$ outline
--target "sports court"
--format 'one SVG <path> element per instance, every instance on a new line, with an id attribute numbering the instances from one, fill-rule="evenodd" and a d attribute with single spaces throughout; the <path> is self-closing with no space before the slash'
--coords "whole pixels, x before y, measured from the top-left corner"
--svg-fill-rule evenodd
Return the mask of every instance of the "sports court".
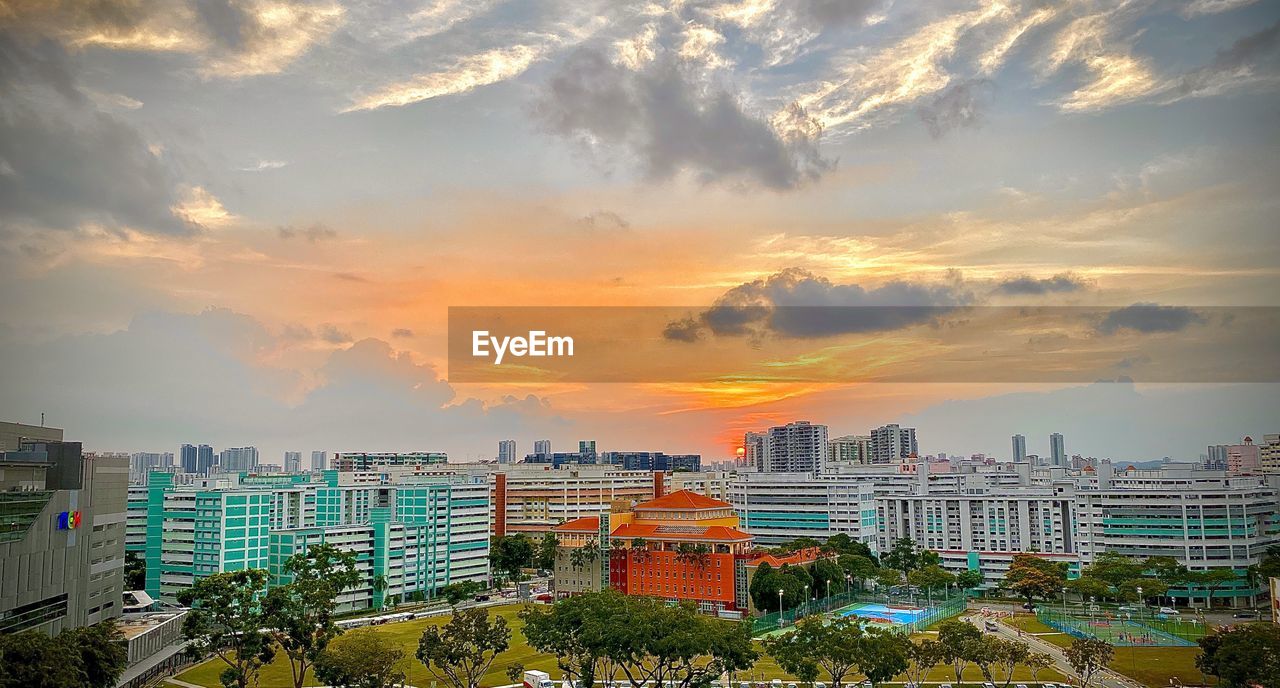
<path id="1" fill-rule="evenodd" d="M 860 603 L 837 610 L 835 614 L 842 617 L 857 616 L 873 624 L 902 625 L 907 625 L 917 621 L 929 611 L 923 608 L 901 605 L 889 605 L 878 603 Z"/>

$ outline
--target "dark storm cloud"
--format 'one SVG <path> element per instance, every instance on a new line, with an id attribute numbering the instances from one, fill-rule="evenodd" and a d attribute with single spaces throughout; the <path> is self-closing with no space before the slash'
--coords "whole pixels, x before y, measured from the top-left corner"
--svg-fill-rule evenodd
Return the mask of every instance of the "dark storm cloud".
<path id="1" fill-rule="evenodd" d="M 1201 68 L 1183 76 L 1178 85 L 1179 92 L 1184 95 L 1191 95 L 1212 89 L 1222 77 L 1228 77 L 1241 70 L 1251 68 L 1260 60 L 1275 52 L 1280 43 L 1280 20 L 1265 29 L 1239 39 L 1228 49 L 1219 51 L 1212 62 Z"/>
<path id="2" fill-rule="evenodd" d="M 97 110 L 76 88 L 76 79 L 61 48 L 47 41 L 26 38 L 8 30 L 0 32 L 0 222 L 32 225 L 38 228 L 74 229 L 90 223 L 111 230 L 126 228 L 148 233 L 187 234 L 199 228 L 176 215 L 173 209 L 178 200 L 176 179 L 164 162 L 155 155 L 138 131 L 112 115 Z"/>
<path id="3" fill-rule="evenodd" d="M 687 170 L 706 183 L 750 183 L 774 189 L 790 189 L 815 180 L 834 165 L 820 155 L 817 146 L 818 127 L 807 118 L 791 131 L 804 132 L 785 136 L 767 122 L 744 112 L 734 94 L 721 90 L 707 91 L 689 80 L 678 61 L 665 56 L 638 72 L 613 63 L 599 50 L 581 49 L 572 54 L 552 77 L 534 110 L 550 131 L 561 136 L 597 142 L 624 150 L 640 160 L 649 179 L 665 180 Z"/>
<path id="4" fill-rule="evenodd" d="M 1178 332 L 1192 325 L 1205 322 L 1205 318 L 1191 308 L 1179 306 L 1162 306 L 1152 303 L 1138 303 L 1114 310 L 1107 314 L 1096 327 L 1097 331 L 1103 334 L 1114 334 L 1122 330 L 1127 330 L 1144 334 Z"/>
<path id="5" fill-rule="evenodd" d="M 743 284 L 728 291 L 696 319 L 689 318 L 669 323 L 663 333 L 668 340 L 694 342 L 703 327 L 718 336 L 733 336 L 770 334 L 791 338 L 818 338 L 836 335 L 888 331 L 935 321 L 937 317 L 957 307 L 971 303 L 974 297 L 957 286 L 896 281 L 871 289 L 855 284 L 835 284 L 827 279 L 797 268 L 791 268 L 767 277 Z"/>
<path id="6" fill-rule="evenodd" d="M 1038 279 L 1028 276 L 1021 276 L 1003 281 L 996 288 L 997 292 L 1012 295 L 1042 295 L 1050 293 L 1059 293 L 1079 291 L 1088 287 L 1088 282 L 1070 273 L 1063 273 L 1047 278 Z"/>
<path id="7" fill-rule="evenodd" d="M 981 79 L 973 79 L 951 84 L 930 101 L 919 107 L 919 115 L 934 138 L 940 138 L 954 129 L 979 126 L 983 118 L 983 111 L 991 98 L 991 82 Z"/>
<path id="8" fill-rule="evenodd" d="M 337 237 L 337 231 L 321 223 L 315 223 L 303 228 L 296 228 L 292 226 L 281 226 L 277 228 L 277 233 L 280 238 L 286 240 L 296 238 L 302 238 L 312 243 L 335 238 Z"/>

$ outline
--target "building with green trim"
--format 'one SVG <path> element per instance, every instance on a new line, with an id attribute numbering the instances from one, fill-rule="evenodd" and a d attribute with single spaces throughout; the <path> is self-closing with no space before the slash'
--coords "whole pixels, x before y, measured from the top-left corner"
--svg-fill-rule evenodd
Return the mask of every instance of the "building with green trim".
<path id="1" fill-rule="evenodd" d="M 441 586 L 464 580 L 488 581 L 488 486 L 484 480 L 465 476 L 396 477 L 392 475 L 326 471 L 321 474 L 221 475 L 178 487 L 171 474 L 153 473 L 149 479 L 146 510 L 147 593 L 169 602 L 198 579 L 219 572 L 255 568 L 268 569 L 274 584 L 288 582 L 283 566 L 289 557 L 316 543 L 328 543 L 356 553 L 362 583 L 339 599 L 339 612 L 382 606 L 386 599 L 432 598 Z"/>

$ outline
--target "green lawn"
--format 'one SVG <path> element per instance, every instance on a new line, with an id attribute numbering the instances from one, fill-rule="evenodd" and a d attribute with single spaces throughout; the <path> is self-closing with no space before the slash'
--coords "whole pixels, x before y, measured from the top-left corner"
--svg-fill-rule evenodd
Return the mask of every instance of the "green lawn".
<path id="1" fill-rule="evenodd" d="M 1184 684 L 1196 684 L 1203 683 L 1204 677 L 1195 666 L 1195 659 L 1201 652 L 1199 647 L 1117 647 L 1110 666 L 1113 670 L 1125 674 L 1146 685 L 1155 688 L 1169 686 L 1171 678 L 1176 678 Z"/>
<path id="2" fill-rule="evenodd" d="M 1026 633 L 1035 635 L 1041 640 L 1060 647 L 1066 647 L 1071 644 L 1072 638 L 1069 634 L 1059 631 L 1040 622 L 1034 614 L 1018 614 L 1012 619 L 1004 620 L 1011 626 L 1019 629 Z"/>
<path id="3" fill-rule="evenodd" d="M 515 663 L 522 664 L 526 668 L 547 671 L 555 681 L 561 677 L 554 657 L 537 653 L 527 646 L 522 632 L 523 624 L 516 615 L 521 605 L 507 605 L 490 608 L 490 612 L 504 617 L 512 629 L 511 649 L 501 655 L 481 682 L 486 687 L 511 684 L 505 673 L 508 666 Z M 434 679 L 414 656 L 419 638 L 427 625 L 442 625 L 448 621 L 448 615 L 349 631 L 353 633 L 368 632 L 386 635 L 404 648 L 407 656 L 406 670 L 410 684 L 429 687 Z M 220 686 L 218 677 L 226 666 L 220 660 L 214 659 L 189 669 L 176 677 L 182 681 L 211 688 Z M 260 688 L 291 688 L 292 682 L 288 661 L 280 655 L 277 660 L 263 669 L 260 679 Z M 761 657 L 751 671 L 735 676 L 737 680 L 780 678 L 784 680 L 795 680 L 779 668 L 773 660 L 762 652 Z M 939 667 L 930 674 L 928 681 L 951 681 L 954 677 L 949 667 Z M 966 682 L 980 683 L 983 679 L 976 668 L 969 667 L 963 675 Z M 1061 681 L 1065 678 L 1052 669 L 1041 672 L 1038 678 L 1043 681 Z M 1015 670 L 1014 681 L 1029 682 L 1032 676 L 1024 669 Z M 309 673 L 305 685 L 312 686 L 319 684 Z"/>

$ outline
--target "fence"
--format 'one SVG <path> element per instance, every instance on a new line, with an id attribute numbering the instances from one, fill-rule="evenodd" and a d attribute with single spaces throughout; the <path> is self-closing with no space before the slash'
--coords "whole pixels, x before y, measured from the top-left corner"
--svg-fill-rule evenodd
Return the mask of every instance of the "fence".
<path id="1" fill-rule="evenodd" d="M 943 595 L 935 597 L 927 594 L 895 595 L 862 591 L 850 591 L 813 600 L 794 608 L 770 613 L 757 617 L 753 623 L 753 634 L 759 636 L 795 625 L 797 620 L 812 615 L 830 614 L 856 605 L 871 604 L 916 606 L 925 609 L 924 613 L 909 621 L 891 624 L 890 629 L 904 633 L 912 633 L 921 631 L 936 623 L 963 613 L 967 600 L 962 594 Z"/>
<path id="2" fill-rule="evenodd" d="M 1097 608 L 1090 610 L 1080 609 L 1066 610 L 1049 608 L 1042 606 L 1035 610 L 1038 620 L 1050 627 L 1076 637 L 1092 637 L 1116 646 L 1194 646 L 1197 640 L 1206 634 L 1205 624 L 1200 621 L 1173 616 L 1155 615 L 1146 610 L 1130 612 Z"/>

